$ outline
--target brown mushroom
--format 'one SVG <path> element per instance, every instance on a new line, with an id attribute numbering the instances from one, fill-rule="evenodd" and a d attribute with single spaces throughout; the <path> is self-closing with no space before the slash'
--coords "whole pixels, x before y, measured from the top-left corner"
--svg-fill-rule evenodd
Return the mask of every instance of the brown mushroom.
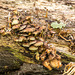
<path id="1" fill-rule="evenodd" d="M 29 50 L 34 51 L 38 50 L 38 47 L 32 46 L 31 47 L 30 45 Z"/>
<path id="2" fill-rule="evenodd" d="M 30 24 L 31 26 L 36 27 L 36 24 Z"/>
<path id="3" fill-rule="evenodd" d="M 40 57 L 39 59 L 39 54 L 40 53 L 36 52 L 36 57 L 35 55 L 36 60 L 38 60 L 39 62 Z"/>
<path id="4" fill-rule="evenodd" d="M 52 30 L 50 32 L 51 34 L 55 34 L 56 32 Z"/>
<path id="5" fill-rule="evenodd" d="M 10 35 L 12 33 L 10 32 L 5 32 L 1 35 Z"/>
<path id="6" fill-rule="evenodd" d="M 19 42 L 23 42 L 21 41 L 26 40 L 26 37 L 22 36 L 19 37 Z"/>
<path id="7" fill-rule="evenodd" d="M 19 36 L 23 36 L 27 37 L 29 35 L 27 34 L 18 34 Z"/>
<path id="8" fill-rule="evenodd" d="M 31 40 L 35 40 L 35 37 L 31 36 L 28 38 Z"/>
<path id="9" fill-rule="evenodd" d="M 6 30 L 2 29 L 0 30 L 0 34 L 4 33 L 5 31 Z"/>
<path id="10" fill-rule="evenodd" d="M 38 29 L 41 30 L 47 29 L 46 28 L 46 26 L 42 26 Z"/>
<path id="11" fill-rule="evenodd" d="M 40 31 L 37 31 L 33 32 L 34 35 L 36 35 L 40 33 Z"/>
<path id="12" fill-rule="evenodd" d="M 20 22 L 16 19 L 15 18 L 12 22 L 12 25 L 15 25 L 19 23 Z"/>
<path id="13" fill-rule="evenodd" d="M 11 19 L 17 19 L 15 20 L 19 19 L 19 17 L 15 15 L 11 17 L 13 18 Z"/>
<path id="14" fill-rule="evenodd" d="M 40 37 L 38 38 L 40 41 L 44 41 L 44 39 Z"/>
<path id="15" fill-rule="evenodd" d="M 40 57 L 42 61 L 44 61 L 46 57 L 46 53 L 44 52 L 43 52 Z"/>
<path id="16" fill-rule="evenodd" d="M 35 41 L 31 41 L 29 44 L 31 45 L 36 43 L 36 39 Z"/>
<path id="17" fill-rule="evenodd" d="M 42 41 L 38 41 L 35 45 L 34 43 L 34 46 L 39 46 L 43 45 L 43 42 Z"/>
<path id="18" fill-rule="evenodd" d="M 14 41 L 17 42 L 19 41 L 18 38 L 15 38 Z"/>
<path id="19" fill-rule="evenodd" d="M 0 25 L 0 29 L 4 29 L 6 26 L 7 25 L 2 25 L 1 27 Z"/>
<path id="20" fill-rule="evenodd" d="M 12 28 L 14 31 L 14 29 L 18 29 L 20 26 L 20 24 L 16 25 L 15 24 Z"/>
<path id="21" fill-rule="evenodd" d="M 56 53 L 56 58 L 59 60 L 62 58 L 57 54 Z"/>
<path id="22" fill-rule="evenodd" d="M 25 47 L 29 47 L 30 46 L 29 43 L 23 43 L 22 46 Z"/>
<path id="23" fill-rule="evenodd" d="M 26 16 L 26 20 L 30 20 L 31 18 L 31 16 Z"/>
<path id="24" fill-rule="evenodd" d="M 48 57 L 50 61 L 51 60 L 55 58 L 56 57 L 50 54 Z"/>
<path id="25" fill-rule="evenodd" d="M 20 38 L 15 38 L 14 41 L 17 42 L 23 42 L 21 41 L 25 40 L 27 39 L 23 36 L 18 37 Z"/>
<path id="26" fill-rule="evenodd" d="M 46 49 L 46 51 L 49 55 L 51 51 L 50 49 Z"/>
<path id="27" fill-rule="evenodd" d="M 20 30 L 22 30 L 26 28 L 26 25 L 22 25 L 19 29 Z"/>
<path id="28" fill-rule="evenodd" d="M 48 64 L 50 64 L 48 60 L 48 59 L 44 61 L 43 64 L 44 66 L 50 70 L 52 70 L 52 67 Z"/>
<path id="29" fill-rule="evenodd" d="M 62 66 L 61 62 L 56 59 L 52 59 L 54 60 L 50 61 L 50 65 L 54 68 L 58 68 Z"/>
<path id="30" fill-rule="evenodd" d="M 31 32 L 35 31 L 35 28 L 27 28 L 21 31 L 22 32 Z"/>
<path id="31" fill-rule="evenodd" d="M 30 24 L 30 22 L 28 21 L 23 22 L 24 25 Z"/>

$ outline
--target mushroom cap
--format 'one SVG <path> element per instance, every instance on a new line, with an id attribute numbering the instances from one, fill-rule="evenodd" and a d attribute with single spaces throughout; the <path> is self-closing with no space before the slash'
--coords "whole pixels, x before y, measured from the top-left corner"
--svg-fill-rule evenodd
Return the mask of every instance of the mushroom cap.
<path id="1" fill-rule="evenodd" d="M 18 19 L 19 17 L 18 18 L 15 14 L 13 17 L 12 15 L 12 19 Z"/>
<path id="2" fill-rule="evenodd" d="M 16 19 L 15 18 L 12 22 L 12 25 L 15 25 L 19 23 L 20 22 Z"/>
<path id="3" fill-rule="evenodd" d="M 19 37 L 19 42 L 23 42 L 21 41 L 26 40 L 26 37 L 22 36 Z"/>
<path id="4" fill-rule="evenodd" d="M 36 43 L 36 39 L 35 41 L 31 41 L 29 44 L 31 45 Z"/>
<path id="5" fill-rule="evenodd" d="M 36 27 L 36 24 L 30 24 L 31 26 Z"/>
<path id="6" fill-rule="evenodd" d="M 24 25 L 30 24 L 30 22 L 28 21 L 23 22 Z"/>
<path id="7" fill-rule="evenodd" d="M 44 39 L 40 37 L 38 38 L 39 40 L 44 42 Z"/>
<path id="8" fill-rule="evenodd" d="M 35 46 L 39 46 L 43 45 L 43 42 L 42 41 L 38 41 L 38 42 L 33 45 Z"/>
<path id="9" fill-rule="evenodd" d="M 41 30 L 47 29 L 46 28 L 46 26 L 42 26 L 38 29 Z"/>
<path id="10" fill-rule="evenodd" d="M 34 51 L 38 50 L 38 47 L 32 46 L 31 47 L 30 45 L 29 50 Z"/>
<path id="11" fill-rule="evenodd" d="M 51 68 L 50 64 L 48 60 L 45 60 L 43 63 L 44 66 L 50 70 L 52 70 L 52 66 Z"/>
<path id="12" fill-rule="evenodd" d="M 15 38 L 14 41 L 17 42 L 23 42 L 21 41 L 25 40 L 27 39 L 23 36 L 18 37 L 20 38 Z"/>
<path id="13" fill-rule="evenodd" d="M 22 32 L 31 32 L 35 31 L 35 28 L 27 28 L 21 31 Z"/>
<path id="14" fill-rule="evenodd" d="M 59 60 L 62 58 L 57 54 L 56 53 L 56 58 Z"/>
<path id="15" fill-rule="evenodd" d="M 13 14 L 18 14 L 18 11 L 16 10 L 12 11 L 15 13 Z"/>
<path id="16" fill-rule="evenodd" d="M 18 38 L 15 38 L 14 41 L 17 42 L 19 41 Z"/>
<path id="17" fill-rule="evenodd" d="M 40 33 L 40 31 L 37 31 L 33 32 L 34 35 L 36 35 Z"/>
<path id="18" fill-rule="evenodd" d="M 0 25 L 0 29 L 4 29 L 6 26 L 7 25 Z"/>
<path id="19" fill-rule="evenodd" d="M 36 57 L 35 55 L 36 60 L 37 60 L 41 59 L 38 57 L 40 56 L 38 52 L 36 52 Z"/>
<path id="20" fill-rule="evenodd" d="M 28 38 L 31 40 L 35 40 L 35 37 L 31 36 Z"/>
<path id="21" fill-rule="evenodd" d="M 29 43 L 23 43 L 22 46 L 25 47 L 29 47 L 30 46 Z"/>
<path id="22" fill-rule="evenodd" d="M 52 30 L 49 32 L 55 34 L 56 32 Z"/>
<path id="23" fill-rule="evenodd" d="M 10 35 L 12 33 L 10 32 L 4 32 L 3 35 Z"/>
<path id="24" fill-rule="evenodd" d="M 26 28 L 26 25 L 22 25 L 19 29 L 20 30 L 22 30 Z"/>
<path id="25" fill-rule="evenodd" d="M 54 58 L 51 62 L 50 60 L 50 65 L 54 68 L 59 68 L 61 65 L 61 61 L 60 63 L 58 59 L 57 61 L 56 57 L 55 60 Z"/>
<path id="26" fill-rule="evenodd" d="M 18 29 L 20 26 L 20 24 L 16 25 L 15 24 L 12 28 L 14 31 L 14 29 Z"/>
<path id="27" fill-rule="evenodd" d="M 4 33 L 5 31 L 6 30 L 2 29 L 0 30 L 0 34 Z"/>
<path id="28" fill-rule="evenodd" d="M 29 35 L 27 34 L 17 34 L 20 36 L 25 36 L 25 37 Z"/>
<path id="29" fill-rule="evenodd" d="M 31 16 L 26 16 L 26 20 L 30 20 L 31 18 Z"/>

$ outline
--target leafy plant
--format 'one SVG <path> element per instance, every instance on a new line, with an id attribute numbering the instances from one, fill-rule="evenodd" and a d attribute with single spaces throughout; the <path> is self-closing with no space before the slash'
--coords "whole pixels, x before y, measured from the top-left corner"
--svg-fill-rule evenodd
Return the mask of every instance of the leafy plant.
<path id="1" fill-rule="evenodd" d="M 56 21 L 52 23 L 51 22 L 51 26 L 54 28 L 57 28 L 61 29 L 61 28 L 66 26 L 67 25 L 61 22 L 62 23 L 57 23 Z"/>

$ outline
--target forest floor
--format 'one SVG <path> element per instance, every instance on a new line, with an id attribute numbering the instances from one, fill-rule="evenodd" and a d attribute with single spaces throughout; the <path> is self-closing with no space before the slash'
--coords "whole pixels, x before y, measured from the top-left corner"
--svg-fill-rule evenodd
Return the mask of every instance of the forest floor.
<path id="1" fill-rule="evenodd" d="M 67 30 L 69 29 L 71 32 L 75 40 L 75 6 L 73 4 L 66 4 L 66 2 L 63 1 L 57 1 L 57 2 L 48 2 L 49 1 L 37 2 L 37 1 L 33 2 L 32 1 L 31 2 L 28 1 L 25 2 L 24 0 L 0 0 L 0 26 L 5 25 L 7 24 L 7 20 L 10 15 L 8 14 L 14 10 L 17 10 L 21 12 L 24 11 L 25 13 L 29 13 L 33 18 L 34 16 L 39 16 L 41 18 L 43 17 L 43 19 L 45 19 L 45 20 L 58 21 L 58 22 L 62 22 L 66 24 L 66 27 L 65 28 Z M 42 68 L 43 68 L 43 66 L 40 66 L 36 64 L 36 65 L 34 66 L 34 64 L 30 64 L 29 65 L 25 63 L 23 64 L 23 66 L 21 66 L 21 69 L 19 71 L 13 72 L 12 73 L 9 73 L 9 75 L 26 75 L 31 73 L 31 75 L 35 75 L 36 73 L 38 73 L 38 75 L 42 75 L 43 74 L 43 75 L 46 75 L 46 74 L 43 74 L 43 69 Z M 37 20 L 37 17 L 34 22 L 36 22 L 37 21 L 38 24 L 39 20 Z M 34 72 L 34 68 L 36 69 L 35 73 L 33 73 Z M 41 72 L 39 72 L 41 67 Z M 52 41 L 55 41 L 53 38 Z M 47 18 L 44 17 L 47 16 Z M 62 42 L 60 42 L 60 45 Z M 75 53 L 74 53 L 74 56 L 75 56 Z M 65 43 L 66 45 L 67 43 Z M 34 68 L 32 66 L 34 66 Z M 35 66 L 37 66 L 36 68 Z M 58 73 L 57 75 L 59 75 Z M 54 72 L 57 73 L 57 72 Z M 27 67 L 29 67 L 27 68 Z M 75 2 L 74 2 L 75 3 Z M 46 14 L 47 14 L 47 15 Z M 62 41 L 62 40 L 61 40 Z M 59 41 L 58 41 L 59 42 Z M 63 42 L 64 43 L 64 42 Z M 74 50 L 75 50 L 75 49 Z M 62 72 L 61 72 L 62 73 Z M 42 74 L 41 73 L 42 73 Z M 49 73 L 50 74 L 50 73 Z M 56 74 L 55 74 L 56 75 Z M 60 75 L 61 75 L 61 74 Z"/>

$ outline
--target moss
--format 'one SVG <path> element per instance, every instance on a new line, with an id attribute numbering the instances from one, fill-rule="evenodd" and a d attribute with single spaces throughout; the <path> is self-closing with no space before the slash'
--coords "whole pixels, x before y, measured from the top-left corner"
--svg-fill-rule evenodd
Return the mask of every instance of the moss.
<path id="1" fill-rule="evenodd" d="M 8 38 L 1 36 L 0 43 L 0 48 L 3 48 L 1 49 L 0 50 L 0 51 L 3 50 L 3 51 L 7 51 L 14 55 L 14 56 L 24 62 L 31 63 L 36 63 L 28 57 L 24 55 L 20 52 L 20 50 L 23 51 L 26 49 L 22 47 L 17 43 L 13 42 L 12 38 L 13 38 L 15 37 L 11 37 L 9 36 Z"/>

